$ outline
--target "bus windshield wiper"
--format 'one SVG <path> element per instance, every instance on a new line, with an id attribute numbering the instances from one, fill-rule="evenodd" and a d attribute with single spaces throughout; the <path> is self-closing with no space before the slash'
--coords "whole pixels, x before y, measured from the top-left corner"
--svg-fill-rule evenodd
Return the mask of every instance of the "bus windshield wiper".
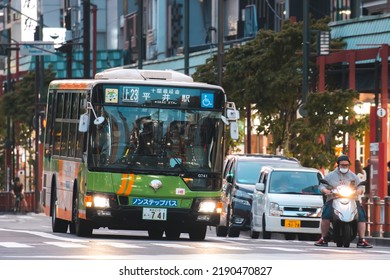
<path id="1" fill-rule="evenodd" d="M 186 175 L 188 172 L 186 168 L 183 164 L 181 159 L 180 158 L 172 157 L 173 158 L 170 158 L 174 160 L 176 164 L 172 167 L 174 168 L 179 167 Z"/>

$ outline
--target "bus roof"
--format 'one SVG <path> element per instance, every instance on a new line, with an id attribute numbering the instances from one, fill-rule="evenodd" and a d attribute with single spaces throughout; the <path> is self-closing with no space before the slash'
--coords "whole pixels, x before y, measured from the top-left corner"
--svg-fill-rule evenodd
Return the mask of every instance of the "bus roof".
<path id="1" fill-rule="evenodd" d="M 194 82 L 191 77 L 176 71 L 172 70 L 153 70 L 133 69 L 129 69 L 121 67 L 116 67 L 118 68 L 113 68 L 105 70 L 95 75 L 95 79 L 117 79 L 140 80 L 161 80 L 183 82 L 187 82 L 191 83 Z"/>
<path id="2" fill-rule="evenodd" d="M 175 82 L 175 86 L 195 87 L 216 88 L 224 92 L 223 88 L 217 85 L 198 82 L 194 82 L 193 78 L 177 71 L 171 70 L 154 70 L 132 69 L 121 67 L 116 67 L 105 70 L 96 74 L 94 79 L 62 79 L 54 80 L 49 84 L 49 89 L 72 90 L 87 90 L 93 88 L 95 84 L 111 82 L 116 84 L 123 83 L 135 82 L 138 84 L 156 84 L 168 86 Z"/>

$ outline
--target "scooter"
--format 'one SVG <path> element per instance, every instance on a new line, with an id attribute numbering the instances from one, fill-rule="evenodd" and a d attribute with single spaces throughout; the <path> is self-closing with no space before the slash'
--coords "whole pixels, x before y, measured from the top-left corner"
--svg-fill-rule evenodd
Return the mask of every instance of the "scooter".
<path id="1" fill-rule="evenodd" d="M 330 195 L 333 196 L 332 207 L 333 205 L 333 216 L 331 222 L 331 226 L 327 237 L 328 241 L 333 240 L 337 245 L 337 247 L 349 247 L 351 242 L 356 238 L 357 234 L 358 215 L 357 204 L 357 195 L 356 190 L 357 186 L 353 185 L 341 185 L 334 187 L 330 186 L 326 180 L 321 179 L 320 182 L 323 184 L 328 186 L 331 191 L 332 191 Z M 365 182 L 361 182 L 358 186 L 367 184 Z"/>

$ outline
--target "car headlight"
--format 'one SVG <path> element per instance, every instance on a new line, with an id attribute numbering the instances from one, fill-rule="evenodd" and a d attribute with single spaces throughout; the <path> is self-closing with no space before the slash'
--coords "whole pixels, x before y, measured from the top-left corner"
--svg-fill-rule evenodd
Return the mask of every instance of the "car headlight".
<path id="1" fill-rule="evenodd" d="M 270 216 L 281 216 L 283 213 L 282 209 L 280 208 L 279 204 L 272 202 L 270 204 L 269 212 Z"/>
<path id="2" fill-rule="evenodd" d="M 199 203 L 199 207 L 198 211 L 204 213 L 213 213 L 215 210 L 217 206 L 217 202 L 215 201 L 202 201 Z"/>
<path id="3" fill-rule="evenodd" d="M 236 203 L 242 204 L 247 206 L 251 206 L 249 200 L 251 200 L 251 195 L 246 192 L 241 190 L 237 190 L 235 193 L 233 200 L 235 204 Z"/>
<path id="4" fill-rule="evenodd" d="M 233 198 L 234 203 L 241 204 L 242 204 L 246 206 L 251 206 L 248 200 L 245 200 L 237 198 Z"/>

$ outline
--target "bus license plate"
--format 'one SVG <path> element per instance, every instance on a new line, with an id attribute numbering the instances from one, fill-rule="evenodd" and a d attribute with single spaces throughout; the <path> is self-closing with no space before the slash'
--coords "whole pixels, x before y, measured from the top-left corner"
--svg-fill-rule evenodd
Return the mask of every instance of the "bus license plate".
<path id="1" fill-rule="evenodd" d="M 144 220 L 163 220 L 163 221 L 167 220 L 167 209 L 165 208 L 143 208 L 143 216 L 142 216 Z"/>
<path id="2" fill-rule="evenodd" d="M 301 221 L 299 220 L 285 220 L 284 226 L 286 227 L 293 228 L 300 228 L 301 226 Z"/>

